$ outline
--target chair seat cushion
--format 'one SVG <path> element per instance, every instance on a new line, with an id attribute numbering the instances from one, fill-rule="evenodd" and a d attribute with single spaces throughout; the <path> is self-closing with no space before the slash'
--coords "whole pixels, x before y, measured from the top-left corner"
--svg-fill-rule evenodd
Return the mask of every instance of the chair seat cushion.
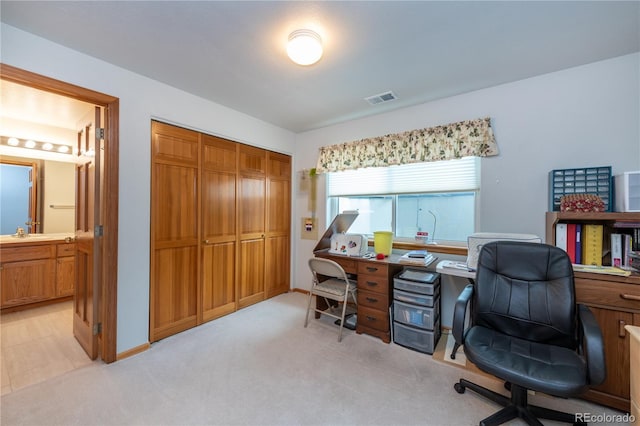
<path id="1" fill-rule="evenodd" d="M 473 326 L 468 331 L 464 339 L 464 353 L 478 368 L 504 380 L 529 389 L 557 396 L 568 397 L 577 396 L 585 392 L 588 388 L 586 363 L 578 353 L 567 348 L 529 341 L 499 333 L 487 328 L 479 326 Z"/>
<path id="2" fill-rule="evenodd" d="M 345 293 L 345 281 L 333 278 L 321 282 L 316 285 L 314 290 L 321 292 L 343 297 Z M 356 283 L 352 281 L 349 281 L 349 291 L 353 291 L 356 287 Z"/>

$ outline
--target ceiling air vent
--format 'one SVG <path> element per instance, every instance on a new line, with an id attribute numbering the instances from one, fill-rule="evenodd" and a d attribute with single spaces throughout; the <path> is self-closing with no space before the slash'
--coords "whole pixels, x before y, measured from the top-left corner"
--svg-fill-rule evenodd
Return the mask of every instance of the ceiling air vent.
<path id="1" fill-rule="evenodd" d="M 390 101 L 398 99 L 397 98 L 397 97 L 392 91 L 388 91 L 383 93 L 375 95 L 365 98 L 365 99 L 368 103 L 372 105 L 376 105 L 381 103 Z"/>

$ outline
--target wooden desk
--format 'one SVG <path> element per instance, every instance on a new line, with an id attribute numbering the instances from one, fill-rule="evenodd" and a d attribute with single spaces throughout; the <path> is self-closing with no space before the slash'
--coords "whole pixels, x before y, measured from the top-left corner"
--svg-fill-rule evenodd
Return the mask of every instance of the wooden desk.
<path id="1" fill-rule="evenodd" d="M 347 273 L 357 277 L 357 297 L 358 305 L 357 314 L 356 333 L 360 334 L 365 333 L 379 338 L 386 343 L 391 342 L 390 315 L 389 308 L 393 299 L 393 277 L 406 267 L 422 267 L 411 264 L 399 263 L 400 255 L 393 254 L 382 260 L 332 254 L 324 250 L 316 252 L 315 256 L 329 259 L 339 263 Z M 324 302 L 319 297 L 316 302 L 319 309 L 325 309 Z M 316 318 L 320 316 L 317 312 Z"/>

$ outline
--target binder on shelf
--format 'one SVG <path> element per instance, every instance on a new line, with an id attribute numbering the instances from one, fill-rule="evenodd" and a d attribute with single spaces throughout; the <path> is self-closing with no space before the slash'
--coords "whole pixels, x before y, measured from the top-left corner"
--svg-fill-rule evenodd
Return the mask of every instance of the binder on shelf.
<path id="1" fill-rule="evenodd" d="M 579 264 L 582 263 L 582 253 L 583 249 L 582 242 L 582 224 L 576 224 L 576 259 L 575 263 Z"/>
<path id="2" fill-rule="evenodd" d="M 622 234 L 622 257 L 623 261 L 622 263 L 623 267 L 630 267 L 631 265 L 630 253 L 632 252 L 632 236 L 628 234 Z"/>
<path id="3" fill-rule="evenodd" d="M 570 222 L 567 226 L 567 233 L 566 244 L 567 246 L 566 251 L 568 254 L 572 263 L 577 263 L 576 258 L 576 224 Z"/>
<path id="4" fill-rule="evenodd" d="M 583 227 L 583 264 L 588 265 L 602 266 L 603 244 L 603 225 L 595 224 L 585 224 Z"/>
<path id="5" fill-rule="evenodd" d="M 612 233 L 611 236 L 611 266 L 617 267 L 621 267 L 623 264 L 623 241 L 622 234 Z"/>
<path id="6" fill-rule="evenodd" d="M 556 246 L 566 251 L 567 249 L 567 224 L 565 223 L 557 223 L 556 228 Z"/>

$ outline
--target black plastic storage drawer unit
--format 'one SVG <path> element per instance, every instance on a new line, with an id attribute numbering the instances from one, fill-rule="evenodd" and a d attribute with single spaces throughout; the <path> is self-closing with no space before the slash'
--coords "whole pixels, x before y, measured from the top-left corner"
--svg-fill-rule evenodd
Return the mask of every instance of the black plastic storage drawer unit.
<path id="1" fill-rule="evenodd" d="M 418 269 L 406 268 L 394 278 L 393 325 L 393 339 L 395 343 L 417 351 L 432 354 L 440 337 L 440 274 Z"/>

